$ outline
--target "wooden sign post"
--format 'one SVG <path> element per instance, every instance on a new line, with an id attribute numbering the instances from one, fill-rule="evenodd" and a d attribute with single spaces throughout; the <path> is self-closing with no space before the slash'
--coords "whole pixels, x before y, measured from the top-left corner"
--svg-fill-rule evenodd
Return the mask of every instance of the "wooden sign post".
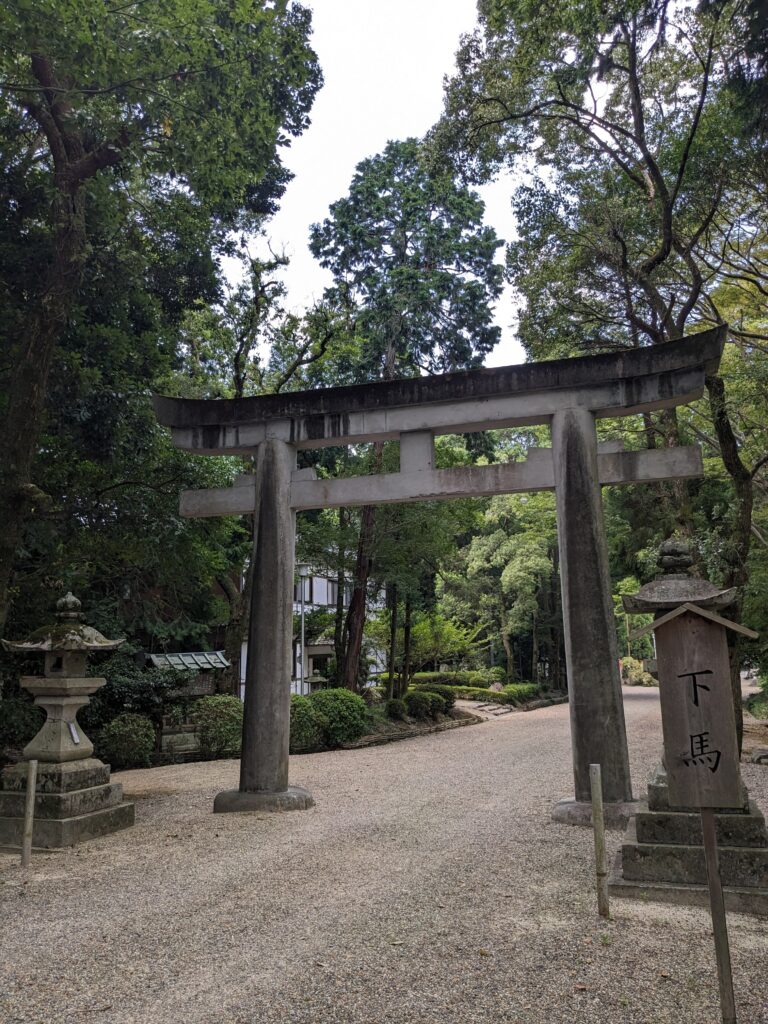
<path id="1" fill-rule="evenodd" d="M 700 808 L 703 839 L 715 944 L 723 1024 L 736 1024 L 736 1016 L 726 918 L 718 860 L 714 810 L 743 807 L 744 795 L 741 783 L 726 631 L 731 629 L 755 639 L 757 634 L 704 608 L 685 602 L 633 634 L 633 639 L 652 630 L 656 636 L 665 761 L 670 807 Z"/>

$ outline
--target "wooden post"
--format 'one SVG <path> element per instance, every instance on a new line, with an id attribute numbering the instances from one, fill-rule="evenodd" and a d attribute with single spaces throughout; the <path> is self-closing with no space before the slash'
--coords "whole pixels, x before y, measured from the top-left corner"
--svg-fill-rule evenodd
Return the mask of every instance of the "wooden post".
<path id="1" fill-rule="evenodd" d="M 590 764 L 589 769 L 591 791 L 592 813 L 594 836 L 598 911 L 600 916 L 604 918 L 609 918 L 610 914 L 608 890 L 608 876 L 605 839 L 601 769 L 600 764 Z"/>
<path id="2" fill-rule="evenodd" d="M 701 817 L 703 840 L 709 888 L 711 913 L 716 955 L 722 1019 L 722 1024 L 737 1024 L 726 916 L 719 867 L 716 837 L 714 812 L 712 808 L 701 807 Z"/>
<path id="3" fill-rule="evenodd" d="M 36 789 L 36 780 L 38 764 L 38 760 L 30 759 L 28 763 L 25 799 L 25 809 L 21 858 L 21 867 L 25 868 L 30 866 L 33 830 L 35 797 Z"/>

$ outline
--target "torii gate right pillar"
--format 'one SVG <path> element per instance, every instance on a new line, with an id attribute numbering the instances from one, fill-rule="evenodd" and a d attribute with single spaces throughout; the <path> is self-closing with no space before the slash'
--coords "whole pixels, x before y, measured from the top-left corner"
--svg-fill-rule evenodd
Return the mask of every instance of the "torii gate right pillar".
<path id="1" fill-rule="evenodd" d="M 615 626 L 597 459 L 595 416 L 587 408 L 573 407 L 554 412 L 551 429 L 555 480 L 565 646 L 569 691 L 575 800 L 560 801 L 553 813 L 554 819 L 573 823 L 588 821 L 591 813 L 589 763 L 601 764 L 605 800 L 618 822 L 628 813 L 623 805 L 632 801 L 632 795 Z"/>

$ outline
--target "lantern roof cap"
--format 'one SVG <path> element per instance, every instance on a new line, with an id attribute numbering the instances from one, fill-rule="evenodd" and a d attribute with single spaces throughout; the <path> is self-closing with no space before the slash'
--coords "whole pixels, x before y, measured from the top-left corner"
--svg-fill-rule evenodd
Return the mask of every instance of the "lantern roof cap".
<path id="1" fill-rule="evenodd" d="M 56 623 L 39 628 L 23 641 L 0 640 L 5 650 L 42 652 L 57 651 L 110 651 L 116 649 L 125 642 L 124 638 L 110 641 L 94 628 L 82 623 L 81 602 L 69 591 L 65 596 L 57 601 Z"/>
<path id="2" fill-rule="evenodd" d="M 692 575 L 693 556 L 691 544 L 686 539 L 672 538 L 660 545 L 658 560 L 662 573 L 658 578 L 646 584 L 634 595 L 625 595 L 622 599 L 624 610 L 629 613 L 642 613 L 664 611 L 687 603 L 694 604 L 699 608 L 717 609 L 722 610 L 733 604 L 738 596 L 738 588 L 720 589 L 707 580 Z"/>

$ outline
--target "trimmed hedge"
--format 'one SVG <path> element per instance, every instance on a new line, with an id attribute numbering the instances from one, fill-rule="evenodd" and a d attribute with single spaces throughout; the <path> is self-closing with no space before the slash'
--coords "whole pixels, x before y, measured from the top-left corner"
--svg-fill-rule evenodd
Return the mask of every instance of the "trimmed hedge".
<path id="1" fill-rule="evenodd" d="M 518 705 L 534 699 L 539 694 L 539 688 L 536 684 L 528 683 L 508 684 L 501 692 L 478 687 L 454 686 L 450 688 L 456 698 L 481 702 Z"/>
<path id="2" fill-rule="evenodd" d="M 290 713 L 290 753 L 304 753 L 321 749 L 328 730 L 329 723 L 327 718 L 308 696 L 292 695 Z"/>
<path id="3" fill-rule="evenodd" d="M 238 754 L 241 748 L 243 721 L 243 704 L 236 696 L 224 694 L 204 696 L 195 701 L 190 716 L 197 728 L 201 755 L 205 758 L 212 759 Z"/>
<path id="4" fill-rule="evenodd" d="M 445 710 L 448 711 L 454 706 L 456 698 L 456 688 L 454 687 L 432 683 L 419 683 L 412 688 L 419 691 L 435 693 L 441 697 L 445 704 Z"/>
<path id="5" fill-rule="evenodd" d="M 433 700 L 432 699 L 435 695 L 423 690 L 411 690 L 406 693 L 405 700 L 407 711 L 409 716 L 418 720 L 425 720 L 432 717 Z"/>
<path id="6" fill-rule="evenodd" d="M 397 698 L 393 698 L 386 702 L 385 711 L 388 718 L 396 720 L 405 720 L 407 713 L 407 707 L 404 700 Z"/>
<path id="7" fill-rule="evenodd" d="M 362 697 L 345 688 L 331 688 L 317 691 L 308 698 L 327 721 L 324 738 L 325 744 L 330 747 L 337 747 L 345 743 L 354 742 L 367 732 L 367 706 Z"/>
<path id="8" fill-rule="evenodd" d="M 103 758 L 115 769 L 142 767 L 149 767 L 151 763 L 150 758 L 155 746 L 155 731 L 151 720 L 145 716 L 129 713 L 125 713 L 115 717 L 100 731 L 96 746 L 98 755 Z"/>

